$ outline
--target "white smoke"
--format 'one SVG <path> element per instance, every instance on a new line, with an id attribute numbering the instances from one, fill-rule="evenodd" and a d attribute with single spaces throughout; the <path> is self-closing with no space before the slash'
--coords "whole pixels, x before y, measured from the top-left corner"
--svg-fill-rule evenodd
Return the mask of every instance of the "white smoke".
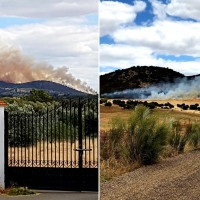
<path id="1" fill-rule="evenodd" d="M 113 92 L 115 93 L 103 94 L 111 98 L 118 98 L 139 99 L 152 99 L 156 100 L 175 99 L 179 98 L 184 99 L 188 99 L 199 98 L 200 96 L 200 77 L 198 76 L 194 78 L 189 80 L 187 78 L 177 79 L 172 83 L 160 83 L 151 87 L 138 89 L 119 91 Z"/>

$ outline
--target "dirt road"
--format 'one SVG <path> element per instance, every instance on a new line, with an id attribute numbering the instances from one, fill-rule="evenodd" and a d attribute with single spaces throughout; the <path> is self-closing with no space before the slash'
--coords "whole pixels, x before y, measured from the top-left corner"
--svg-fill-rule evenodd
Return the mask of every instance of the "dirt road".
<path id="1" fill-rule="evenodd" d="M 127 173 L 111 181 L 100 184 L 101 190 L 100 189 L 101 200 L 109 200 L 113 199 L 118 200 L 170 200 L 200 200 L 200 150 L 196 150 L 189 153 L 187 153 L 171 158 L 162 161 L 158 164 L 153 165 L 140 168 L 129 173 Z"/>

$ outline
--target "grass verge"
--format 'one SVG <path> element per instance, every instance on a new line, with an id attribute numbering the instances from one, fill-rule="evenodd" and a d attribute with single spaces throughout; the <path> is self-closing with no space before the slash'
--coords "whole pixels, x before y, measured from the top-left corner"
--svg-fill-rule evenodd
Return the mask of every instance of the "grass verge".
<path id="1" fill-rule="evenodd" d="M 25 188 L 9 188 L 5 189 L 0 189 L 0 194 L 3 195 L 15 196 L 20 195 L 30 195 L 37 194 L 33 191 Z"/>

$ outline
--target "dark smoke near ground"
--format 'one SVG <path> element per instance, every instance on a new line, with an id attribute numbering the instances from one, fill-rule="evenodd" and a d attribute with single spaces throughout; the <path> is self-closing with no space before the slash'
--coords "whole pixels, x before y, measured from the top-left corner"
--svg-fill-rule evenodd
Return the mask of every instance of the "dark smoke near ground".
<path id="1" fill-rule="evenodd" d="M 36 62 L 32 57 L 23 55 L 20 49 L 3 42 L 2 42 L 0 38 L 0 71 L 1 69 L 0 77 L 0 81 L 3 81 L 13 83 L 22 83 L 29 82 L 37 80 L 46 80 L 56 82 L 70 87 L 83 92 L 90 93 L 94 93 L 96 92 L 84 83 L 82 83 L 80 79 L 76 79 L 72 74 L 68 73 L 68 68 L 64 66 L 55 69 L 53 66 L 45 62 Z"/>
<path id="2" fill-rule="evenodd" d="M 174 83 L 160 83 L 156 85 L 147 88 L 143 88 L 130 90 L 130 89 L 122 91 L 117 91 L 113 93 L 102 94 L 107 97 L 112 98 L 137 99 L 150 99 L 154 100 L 171 99 L 175 99 L 179 98 L 186 99 L 199 98 L 200 96 L 200 77 L 195 77 L 194 79 L 190 80 L 186 78 L 180 79 L 176 79 Z"/>

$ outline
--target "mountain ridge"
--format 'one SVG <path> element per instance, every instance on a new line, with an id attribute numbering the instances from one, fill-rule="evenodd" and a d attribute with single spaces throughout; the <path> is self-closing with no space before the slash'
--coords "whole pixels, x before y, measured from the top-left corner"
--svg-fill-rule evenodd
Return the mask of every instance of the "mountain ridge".
<path id="1" fill-rule="evenodd" d="M 21 96 L 29 94 L 30 90 L 33 89 L 43 90 L 47 91 L 50 95 L 88 95 L 88 93 L 77 90 L 61 84 L 55 82 L 43 80 L 38 80 L 34 81 L 25 83 L 12 83 L 1 81 L 0 82 L 0 96 Z"/>
<path id="2" fill-rule="evenodd" d="M 121 91 L 129 89 L 134 89 L 143 88 L 158 84 L 159 83 L 174 83 L 175 80 L 185 78 L 189 79 L 193 79 L 198 76 L 200 76 L 200 74 L 196 75 L 189 76 L 185 76 L 185 75 L 172 69 L 166 67 L 150 66 L 132 66 L 132 67 L 125 69 L 118 70 L 100 76 L 100 94 L 111 93 L 117 91 Z"/>

